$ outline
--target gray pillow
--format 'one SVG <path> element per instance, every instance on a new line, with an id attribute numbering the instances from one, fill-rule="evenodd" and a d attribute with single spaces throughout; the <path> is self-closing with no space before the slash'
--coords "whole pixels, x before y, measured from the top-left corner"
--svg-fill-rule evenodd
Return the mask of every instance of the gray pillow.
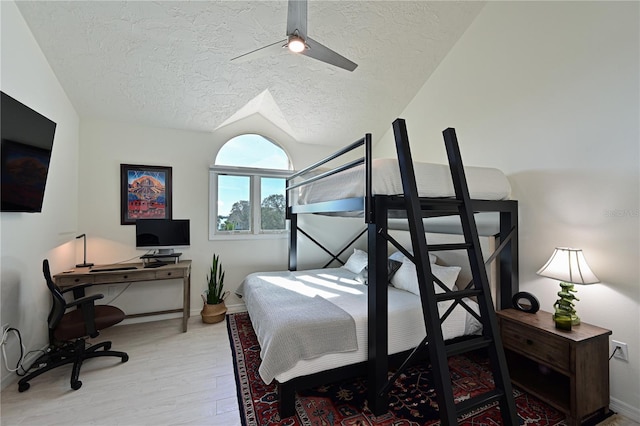
<path id="1" fill-rule="evenodd" d="M 388 259 L 387 264 L 387 284 L 390 284 L 391 280 L 393 276 L 398 270 L 402 266 L 402 262 L 397 261 L 392 259 Z M 355 277 L 355 280 L 368 286 L 368 265 Z"/>

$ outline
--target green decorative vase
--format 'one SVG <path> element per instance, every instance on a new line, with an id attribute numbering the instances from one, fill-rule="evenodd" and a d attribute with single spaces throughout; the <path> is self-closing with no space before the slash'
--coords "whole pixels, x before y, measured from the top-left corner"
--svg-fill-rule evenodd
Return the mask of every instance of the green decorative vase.
<path id="1" fill-rule="evenodd" d="M 564 323 L 568 317 L 570 320 L 570 325 L 580 325 L 580 319 L 576 313 L 574 301 L 579 301 L 579 299 L 573 294 L 577 292 L 574 288 L 574 284 L 570 283 L 560 282 L 561 291 L 557 293 L 559 299 L 554 304 L 555 311 L 554 316 L 554 321 L 556 321 L 556 327 L 560 329 L 568 329 L 558 325 L 558 321 Z"/>

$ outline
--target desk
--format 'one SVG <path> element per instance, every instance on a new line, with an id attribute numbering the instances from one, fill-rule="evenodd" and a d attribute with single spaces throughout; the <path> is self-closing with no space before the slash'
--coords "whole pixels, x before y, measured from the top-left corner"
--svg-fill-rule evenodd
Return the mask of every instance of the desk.
<path id="1" fill-rule="evenodd" d="M 190 276 L 191 260 L 183 260 L 173 264 L 169 264 L 155 268 L 143 268 L 143 263 L 134 263 L 120 264 L 117 266 L 135 266 L 135 269 L 112 271 L 102 271 L 90 272 L 90 268 L 77 268 L 69 272 L 61 273 L 57 274 L 53 277 L 55 282 L 61 289 L 71 287 L 78 284 L 85 283 L 91 283 L 95 285 L 102 285 L 124 283 L 130 283 L 161 280 L 176 279 L 183 278 L 183 305 L 182 309 L 178 309 L 128 315 L 125 318 L 130 318 L 153 315 L 181 312 L 183 313 L 183 332 L 187 332 L 187 325 L 190 314 Z M 74 297 L 78 298 L 82 296 L 74 291 Z M 101 266 L 96 264 L 95 269 Z M 78 292 L 83 294 L 83 289 Z"/>

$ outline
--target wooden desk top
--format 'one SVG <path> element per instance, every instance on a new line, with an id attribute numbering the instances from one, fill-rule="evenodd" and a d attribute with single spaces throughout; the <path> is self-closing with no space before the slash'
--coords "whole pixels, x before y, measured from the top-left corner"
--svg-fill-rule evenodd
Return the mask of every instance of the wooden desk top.
<path id="1" fill-rule="evenodd" d="M 62 288 L 84 283 L 92 283 L 96 284 L 107 283 L 115 283 L 135 281 L 147 281 L 156 280 L 188 278 L 190 273 L 191 260 L 182 260 L 177 263 L 171 263 L 155 268 L 144 268 L 142 263 L 125 263 L 109 265 L 96 265 L 92 267 L 76 268 L 72 270 L 59 273 L 53 276 L 54 280 L 58 286 Z M 132 269 L 124 269 L 108 271 L 97 270 L 103 268 L 108 268 L 110 267 L 129 267 Z M 91 272 L 92 268 L 97 271 Z"/>

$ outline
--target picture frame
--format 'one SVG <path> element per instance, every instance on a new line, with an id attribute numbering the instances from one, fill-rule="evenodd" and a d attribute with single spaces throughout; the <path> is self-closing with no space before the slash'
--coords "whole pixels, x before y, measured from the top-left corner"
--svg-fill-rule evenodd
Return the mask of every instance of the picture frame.
<path id="1" fill-rule="evenodd" d="M 130 164 L 120 164 L 121 178 L 121 225 L 131 225 L 140 219 L 172 219 L 172 167 L 168 166 L 135 165 Z"/>

